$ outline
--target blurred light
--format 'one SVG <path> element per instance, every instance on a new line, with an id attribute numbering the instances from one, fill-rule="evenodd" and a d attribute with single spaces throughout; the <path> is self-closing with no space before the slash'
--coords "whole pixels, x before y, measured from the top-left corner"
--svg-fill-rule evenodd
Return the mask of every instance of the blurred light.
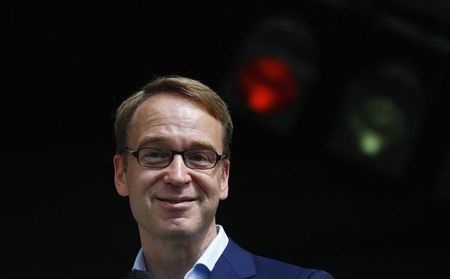
<path id="1" fill-rule="evenodd" d="M 281 59 L 273 57 L 258 57 L 243 66 L 239 75 L 239 79 L 240 91 L 249 108 L 256 113 L 267 114 L 279 113 L 291 105 L 298 95 L 298 85 L 293 72 L 285 62 Z"/>
<path id="2" fill-rule="evenodd" d="M 257 23 L 250 29 L 236 55 L 234 63 L 225 79 L 223 91 L 224 96 L 232 111 L 272 133 L 284 136 L 289 135 L 294 131 L 299 120 L 299 115 L 306 98 L 317 77 L 317 53 L 315 53 L 315 41 L 307 25 L 299 19 L 286 16 L 278 16 L 265 18 Z"/>
<path id="3" fill-rule="evenodd" d="M 331 148 L 338 154 L 351 160 L 378 170 L 390 175 L 400 175 L 408 162 L 412 147 L 416 141 L 419 130 L 423 121 L 423 106 L 422 101 L 423 93 L 420 78 L 410 66 L 392 62 L 387 62 L 381 64 L 372 71 L 361 71 L 359 75 L 350 80 L 341 105 L 330 141 Z"/>
<path id="4" fill-rule="evenodd" d="M 404 140 L 406 136 L 406 126 L 404 113 L 400 107 L 390 98 L 386 96 L 374 97 L 363 100 L 361 106 L 349 112 L 349 125 L 361 152 L 368 156 L 377 156 L 379 153 Z"/>
<path id="5" fill-rule="evenodd" d="M 373 156 L 377 155 L 382 147 L 383 141 L 382 143 L 382 139 L 379 134 L 375 133 L 371 131 L 365 131 L 361 136 L 359 143 L 360 148 L 362 152 L 368 156 Z"/>

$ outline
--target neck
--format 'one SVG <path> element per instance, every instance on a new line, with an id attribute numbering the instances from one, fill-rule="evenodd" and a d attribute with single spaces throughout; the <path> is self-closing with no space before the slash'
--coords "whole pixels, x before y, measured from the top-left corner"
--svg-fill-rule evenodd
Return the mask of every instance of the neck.
<path id="1" fill-rule="evenodd" d="M 185 274 L 190 270 L 216 236 L 217 232 L 215 225 L 213 225 L 204 233 L 202 233 L 197 236 L 192 236 L 188 238 L 171 240 L 169 239 L 156 239 L 151 237 L 145 238 L 141 231 L 141 241 L 147 267 L 152 271 L 155 279 L 183 279 Z"/>

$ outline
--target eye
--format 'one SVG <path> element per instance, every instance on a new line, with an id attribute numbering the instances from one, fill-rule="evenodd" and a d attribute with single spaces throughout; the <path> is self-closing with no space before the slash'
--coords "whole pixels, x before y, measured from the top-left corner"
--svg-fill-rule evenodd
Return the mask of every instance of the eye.
<path id="1" fill-rule="evenodd" d="M 197 164 L 201 164 L 210 163 L 214 161 L 215 161 L 215 153 L 211 151 L 207 150 L 193 150 L 195 151 L 190 151 L 185 154 L 186 158 L 193 163 Z"/>
<path id="2" fill-rule="evenodd" d="M 147 162 L 151 163 L 154 162 L 158 162 L 166 160 L 169 158 L 170 158 L 170 152 L 165 150 L 157 149 L 142 149 L 141 152 L 141 160 Z"/>

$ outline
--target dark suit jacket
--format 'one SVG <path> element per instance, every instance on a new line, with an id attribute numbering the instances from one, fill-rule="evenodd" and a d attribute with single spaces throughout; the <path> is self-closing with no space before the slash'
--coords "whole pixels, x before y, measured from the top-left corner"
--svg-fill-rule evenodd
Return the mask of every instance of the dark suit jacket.
<path id="1" fill-rule="evenodd" d="M 276 260 L 254 255 L 243 249 L 230 239 L 226 248 L 218 260 L 210 275 L 209 279 L 235 279 L 239 278 L 270 279 L 334 279 L 331 275 L 324 271 L 306 268 L 301 267 Z"/>

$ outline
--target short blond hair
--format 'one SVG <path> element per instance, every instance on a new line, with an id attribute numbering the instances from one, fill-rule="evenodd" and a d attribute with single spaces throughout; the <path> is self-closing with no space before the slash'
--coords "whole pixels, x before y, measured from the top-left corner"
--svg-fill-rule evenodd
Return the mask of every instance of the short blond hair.
<path id="1" fill-rule="evenodd" d="M 222 154 L 228 157 L 230 156 L 230 147 L 233 130 L 233 126 L 230 114 L 227 105 L 217 93 L 209 87 L 199 81 L 189 78 L 178 76 L 165 76 L 161 77 L 157 77 L 142 87 L 141 89 L 124 100 L 116 110 L 114 128 L 116 143 L 116 154 L 123 153 L 127 146 L 128 142 L 128 133 L 130 122 L 139 106 L 150 97 L 157 94 L 175 94 L 186 98 L 201 106 L 213 117 L 220 122 L 223 128 L 223 137 L 222 141 L 224 153 Z"/>

